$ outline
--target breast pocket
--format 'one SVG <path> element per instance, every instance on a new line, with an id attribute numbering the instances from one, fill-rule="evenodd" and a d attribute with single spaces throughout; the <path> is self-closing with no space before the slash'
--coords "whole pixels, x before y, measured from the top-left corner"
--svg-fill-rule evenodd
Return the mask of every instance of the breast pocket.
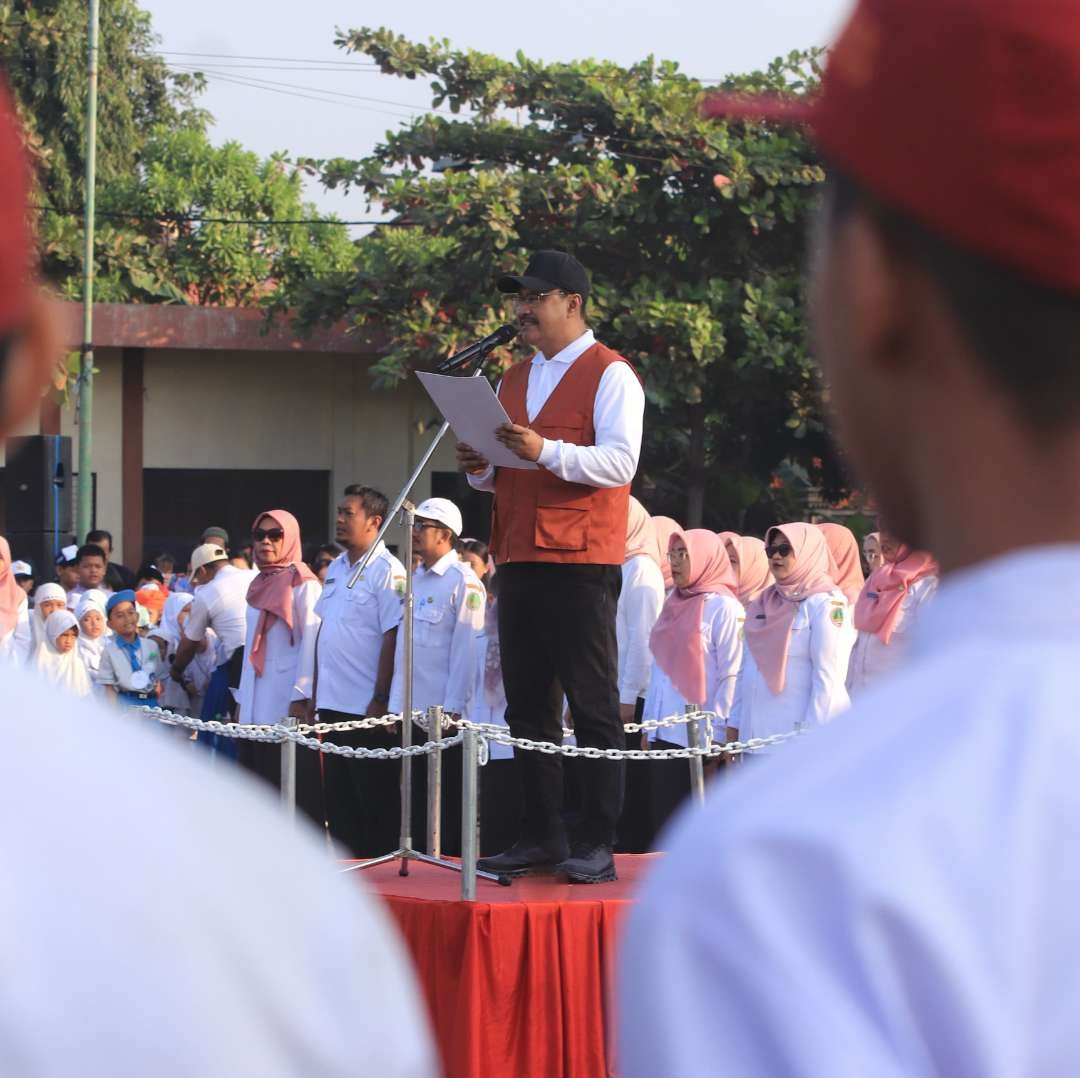
<path id="1" fill-rule="evenodd" d="M 431 648 L 438 647 L 446 635 L 450 625 L 449 612 L 445 606 L 435 603 L 423 603 L 418 605 L 414 613 L 414 640 L 417 645 Z"/>
<path id="2" fill-rule="evenodd" d="M 346 622 L 350 624 L 359 623 L 370 618 L 374 609 L 375 599 L 371 592 L 359 586 L 346 594 L 343 615 Z"/>

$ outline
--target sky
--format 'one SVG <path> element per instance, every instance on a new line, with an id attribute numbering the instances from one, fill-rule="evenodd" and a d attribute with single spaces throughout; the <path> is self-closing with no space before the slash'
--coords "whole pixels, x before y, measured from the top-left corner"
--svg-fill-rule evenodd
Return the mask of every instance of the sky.
<path id="1" fill-rule="evenodd" d="M 387 27 L 414 40 L 448 37 L 454 45 L 512 58 L 519 49 L 531 58 L 550 62 L 592 58 L 630 63 L 648 56 L 677 61 L 684 72 L 706 80 L 759 68 L 791 50 L 831 43 L 852 0 L 754 0 L 735 4 L 729 0 L 624 0 L 618 7 L 599 0 L 548 0 L 505 7 L 486 0 L 458 0 L 454 3 L 420 0 L 378 5 L 340 0 L 182 0 L 139 0 L 152 16 L 167 62 L 181 70 L 202 69 L 209 78 L 201 103 L 215 116 L 214 141 L 235 140 L 264 156 L 276 151 L 318 158 L 364 156 L 392 129 L 431 104 L 427 83 L 395 78 L 361 66 L 368 58 L 351 56 L 334 46 L 335 28 Z M 323 210 L 352 221 L 368 217 L 363 195 L 324 191 L 316 181 L 307 182 L 307 196 Z"/>

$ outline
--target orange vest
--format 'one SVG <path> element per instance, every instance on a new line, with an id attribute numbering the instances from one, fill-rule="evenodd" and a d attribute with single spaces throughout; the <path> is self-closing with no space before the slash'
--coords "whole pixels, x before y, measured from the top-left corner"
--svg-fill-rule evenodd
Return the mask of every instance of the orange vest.
<path id="1" fill-rule="evenodd" d="M 624 562 L 630 487 L 602 488 L 562 480 L 543 467 L 533 470 L 496 468 L 491 550 L 497 564 L 529 562 L 620 565 Z M 595 444 L 594 409 L 596 395 L 603 373 L 612 363 L 628 361 L 598 342 L 581 355 L 571 365 L 531 424 L 527 416 L 526 397 L 531 361 L 513 366 L 504 374 L 498 395 L 513 424 L 528 426 L 544 438 L 586 446 Z"/>

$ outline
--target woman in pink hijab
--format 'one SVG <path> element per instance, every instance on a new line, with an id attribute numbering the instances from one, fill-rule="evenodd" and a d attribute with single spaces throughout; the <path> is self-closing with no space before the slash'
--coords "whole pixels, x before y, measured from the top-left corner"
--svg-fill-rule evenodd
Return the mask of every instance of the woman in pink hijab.
<path id="1" fill-rule="evenodd" d="M 29 616 L 28 599 L 26 593 L 16 580 L 12 571 L 12 561 L 10 547 L 6 538 L 0 536 L 0 662 L 24 662 L 28 660 L 32 649 L 32 640 Z"/>
<path id="2" fill-rule="evenodd" d="M 654 663 L 642 717 L 647 721 L 681 715 L 691 703 L 716 714 L 713 736 L 723 740 L 742 656 L 741 624 L 744 611 L 736 596 L 736 579 L 724 545 L 717 533 L 697 529 L 672 533 L 668 545 L 674 585 L 649 639 Z M 658 829 L 689 791 L 688 771 L 684 761 L 672 761 L 678 766 L 670 769 L 666 763 L 652 764 L 654 828 Z M 687 724 L 681 723 L 649 732 L 650 741 L 659 748 L 687 746 L 688 740 Z"/>
<path id="3" fill-rule="evenodd" d="M 833 523 L 822 523 L 816 526 L 824 533 L 830 556 L 830 573 L 837 587 L 842 591 L 850 606 L 854 606 L 865 582 L 861 561 L 859 544 L 853 532 L 844 526 Z"/>
<path id="4" fill-rule="evenodd" d="M 739 738 L 764 737 L 828 722 L 850 704 L 845 685 L 850 654 L 855 636 L 847 601 L 832 579 L 829 550 L 823 532 L 813 524 L 795 523 L 769 529 L 766 539 L 766 549 L 774 582 L 746 608 L 745 647 L 730 727 Z"/>
<path id="5" fill-rule="evenodd" d="M 725 540 L 725 545 L 738 582 L 737 587 L 737 595 L 744 608 L 764 591 L 772 581 L 772 576 L 764 542 L 756 537 L 742 536 L 732 533 L 721 533 L 722 536 L 731 536 Z"/>
<path id="6" fill-rule="evenodd" d="M 883 564 L 868 578 L 855 606 L 854 623 L 858 633 L 850 664 L 847 685 L 853 699 L 884 674 L 895 667 L 902 657 L 923 605 L 931 600 L 937 589 L 939 568 L 931 554 L 914 550 L 882 532 L 880 542 Z"/>
<path id="7" fill-rule="evenodd" d="M 672 535 L 682 531 L 681 525 L 672 518 L 664 516 L 652 516 L 652 520 L 661 557 L 661 569 L 663 574 L 666 590 L 669 591 L 674 585 L 668 556 L 669 550 L 669 542 Z"/>
<path id="8" fill-rule="evenodd" d="M 292 716 L 308 722 L 314 708 L 313 693 L 315 642 L 320 621 L 314 609 L 322 588 L 303 558 L 299 525 L 294 515 L 278 508 L 259 515 L 252 529 L 253 554 L 259 573 L 249 586 L 244 666 L 239 691 L 239 722 L 243 724 L 275 724 Z M 276 785 L 280 775 L 278 746 L 241 741 L 239 761 Z M 319 782 L 302 773 L 313 753 L 297 752 L 297 801 L 321 825 L 323 817 Z"/>

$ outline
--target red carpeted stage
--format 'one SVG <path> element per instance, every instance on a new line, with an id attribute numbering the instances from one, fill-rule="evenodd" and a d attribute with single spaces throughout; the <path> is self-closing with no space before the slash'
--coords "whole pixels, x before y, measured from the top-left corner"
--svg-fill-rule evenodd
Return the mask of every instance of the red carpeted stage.
<path id="1" fill-rule="evenodd" d="M 459 875 L 413 861 L 409 877 L 401 878 L 397 862 L 357 874 L 384 898 L 407 940 L 426 994 L 447 1078 L 600 1078 L 614 1073 L 613 1022 L 609 999 L 617 930 L 654 855 L 617 855 L 618 882 L 611 884 L 570 886 L 548 878 L 525 878 L 506 888 L 479 879 L 476 902 L 461 902 Z"/>

